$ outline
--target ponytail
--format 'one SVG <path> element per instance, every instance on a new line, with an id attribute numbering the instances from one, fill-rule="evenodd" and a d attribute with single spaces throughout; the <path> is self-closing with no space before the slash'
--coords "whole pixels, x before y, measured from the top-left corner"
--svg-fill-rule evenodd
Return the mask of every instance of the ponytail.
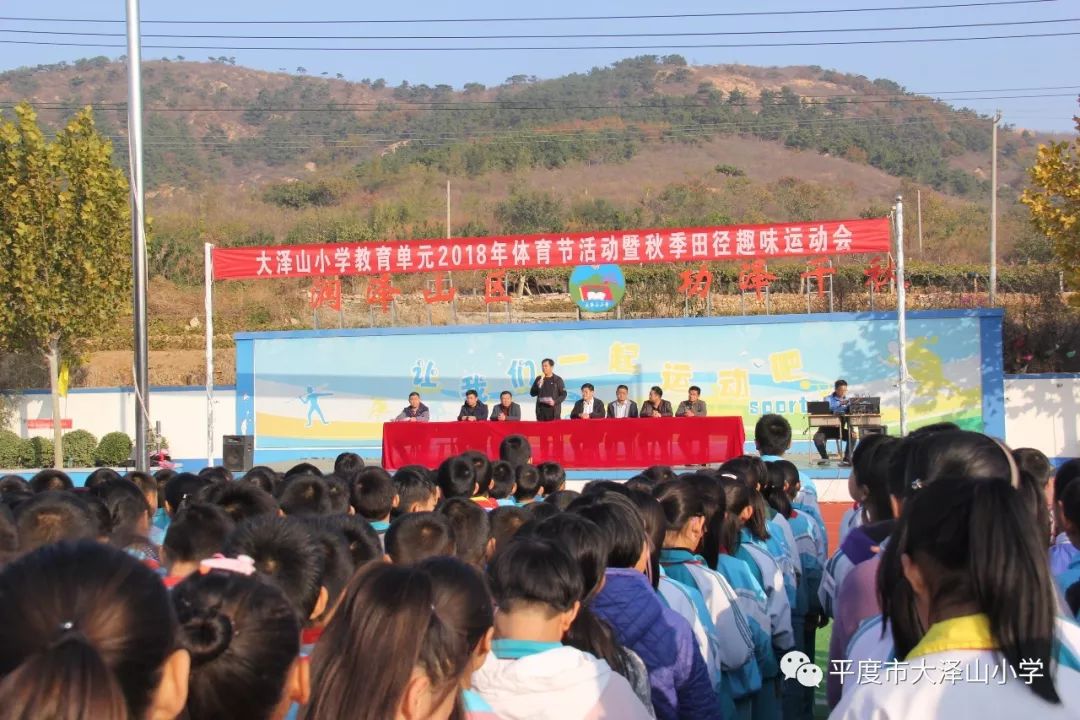
<path id="1" fill-rule="evenodd" d="M 786 494 L 785 484 L 793 484 L 799 481 L 797 470 L 794 465 L 786 461 L 775 462 L 766 463 L 768 470 L 761 488 L 762 495 L 766 502 L 778 513 L 786 519 L 790 519 L 793 513 L 791 498 Z M 793 474 L 794 478 L 789 477 Z"/>
<path id="2" fill-rule="evenodd" d="M 60 628 L 58 638 L 43 652 L 32 655 L 0 681 L 0 707 L 4 708 L 4 717 L 10 720 L 36 720 L 43 717 L 52 720 L 128 720 L 128 711 L 124 694 L 116 678 L 97 650 L 79 630 Z"/>

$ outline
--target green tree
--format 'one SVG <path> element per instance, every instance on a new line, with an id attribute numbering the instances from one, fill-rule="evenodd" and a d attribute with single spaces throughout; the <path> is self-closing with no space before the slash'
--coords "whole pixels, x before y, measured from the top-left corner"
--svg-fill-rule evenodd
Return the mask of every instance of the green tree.
<path id="1" fill-rule="evenodd" d="M 52 392 L 52 415 L 55 420 L 53 449 L 56 467 L 63 467 L 58 377 L 61 361 L 76 359 L 84 340 L 110 326 L 130 291 L 130 221 L 127 179 L 112 163 L 112 144 L 96 130 L 90 107 L 76 114 L 51 142 L 44 137 L 32 108 L 24 103 L 15 108 L 15 119 L 0 122 L 0 220 L 0 345 L 8 350 L 38 353 L 47 361 Z"/>
<path id="2" fill-rule="evenodd" d="M 1063 142 L 1039 146 L 1036 164 L 1029 171 L 1031 187 L 1023 192 L 1021 200 L 1029 209 L 1033 225 L 1051 240 L 1055 256 L 1073 287 L 1080 287 L 1080 116 L 1074 118 L 1078 134 L 1071 144 Z"/>

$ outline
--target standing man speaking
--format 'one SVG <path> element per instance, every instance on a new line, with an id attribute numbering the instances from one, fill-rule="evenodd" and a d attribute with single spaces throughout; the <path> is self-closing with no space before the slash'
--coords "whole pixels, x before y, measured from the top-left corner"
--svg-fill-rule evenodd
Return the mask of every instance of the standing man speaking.
<path id="1" fill-rule="evenodd" d="M 547 358 L 542 361 L 542 375 L 537 377 L 530 390 L 530 395 L 537 398 L 536 411 L 536 420 L 541 421 L 550 421 L 559 419 L 561 415 L 561 404 L 566 399 L 567 393 L 563 379 L 553 373 L 554 360 Z"/>

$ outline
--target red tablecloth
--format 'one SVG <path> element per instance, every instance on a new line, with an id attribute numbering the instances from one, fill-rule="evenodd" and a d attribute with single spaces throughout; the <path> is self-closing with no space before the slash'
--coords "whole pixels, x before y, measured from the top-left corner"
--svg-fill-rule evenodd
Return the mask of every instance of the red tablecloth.
<path id="1" fill-rule="evenodd" d="M 599 469 L 604 468 L 642 469 L 655 464 L 675 466 L 722 462 L 742 454 L 745 436 L 742 418 L 736 417 L 697 417 L 693 418 L 661 418 L 562 420 L 547 422 L 437 422 L 421 423 L 399 422 L 386 423 L 383 428 L 382 464 L 385 468 L 395 469 L 412 463 L 436 468 L 445 458 L 470 450 L 478 450 L 496 459 L 500 442 L 507 434 L 521 434 L 528 438 L 532 447 L 534 462 L 555 461 L 567 468 Z"/>

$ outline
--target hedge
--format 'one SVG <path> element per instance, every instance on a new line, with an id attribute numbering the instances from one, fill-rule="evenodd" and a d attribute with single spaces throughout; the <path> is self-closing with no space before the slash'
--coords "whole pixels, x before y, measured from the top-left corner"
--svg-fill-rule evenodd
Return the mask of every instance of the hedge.
<path id="1" fill-rule="evenodd" d="M 123 432 L 112 432 L 103 436 L 94 453 L 94 463 L 98 466 L 116 466 L 123 465 L 131 457 L 133 446 L 131 438 Z"/>
<path id="2" fill-rule="evenodd" d="M 92 467 L 98 442 L 94 435 L 84 430 L 75 430 L 62 435 L 62 452 L 65 467 Z"/>
<path id="3" fill-rule="evenodd" d="M 22 440 L 16 433 L 8 430 L 0 430 L 0 468 L 12 469 L 19 467 L 21 458 Z"/>
<path id="4" fill-rule="evenodd" d="M 54 466 L 54 445 L 52 441 L 44 437 L 39 436 L 20 441 L 20 466 L 24 468 L 50 468 Z"/>

